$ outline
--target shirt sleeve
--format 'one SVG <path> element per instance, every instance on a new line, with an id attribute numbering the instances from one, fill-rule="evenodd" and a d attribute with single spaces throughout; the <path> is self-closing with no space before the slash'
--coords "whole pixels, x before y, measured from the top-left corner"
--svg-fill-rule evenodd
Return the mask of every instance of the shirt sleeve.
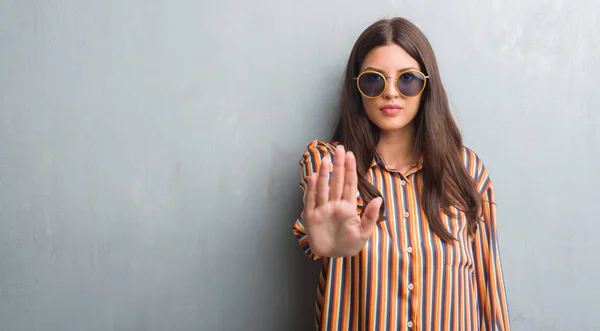
<path id="1" fill-rule="evenodd" d="M 299 185 L 303 192 L 303 202 L 307 189 L 307 179 L 312 174 L 318 172 L 323 159 L 328 158 L 333 162 L 332 156 L 335 150 L 335 144 L 331 143 L 327 143 L 319 140 L 315 140 L 310 143 L 299 161 L 300 173 L 301 177 Z M 300 246 L 308 257 L 314 260 L 320 259 L 321 257 L 313 253 L 310 248 L 301 213 L 293 225 L 293 233 L 298 241 Z"/>
<path id="2" fill-rule="evenodd" d="M 479 222 L 477 231 L 473 241 L 473 247 L 475 262 L 475 275 L 477 284 L 479 308 L 480 331 L 510 331 L 510 325 L 508 309 L 499 249 L 496 224 L 496 207 L 493 188 L 491 180 L 484 166 L 480 162 L 477 181 L 478 188 L 483 200 L 483 222 Z"/>

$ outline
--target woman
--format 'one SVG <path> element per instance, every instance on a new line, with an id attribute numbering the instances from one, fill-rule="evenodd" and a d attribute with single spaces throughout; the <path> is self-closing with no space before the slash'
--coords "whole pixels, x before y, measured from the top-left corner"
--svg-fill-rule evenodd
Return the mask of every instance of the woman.
<path id="1" fill-rule="evenodd" d="M 420 330 L 427 331 L 510 330 L 509 319 L 496 234 L 494 195 L 490 178 L 482 162 L 473 151 L 463 146 L 461 135 L 452 117 L 432 48 L 423 33 L 403 17 L 378 21 L 366 29 L 357 40 L 349 57 L 342 90 L 340 116 L 332 141 L 316 140 L 309 144 L 300 162 L 302 178 L 300 185 L 304 192 L 304 210 L 294 225 L 294 233 L 307 256 L 323 260 L 316 300 L 316 325 L 318 330 Z"/>

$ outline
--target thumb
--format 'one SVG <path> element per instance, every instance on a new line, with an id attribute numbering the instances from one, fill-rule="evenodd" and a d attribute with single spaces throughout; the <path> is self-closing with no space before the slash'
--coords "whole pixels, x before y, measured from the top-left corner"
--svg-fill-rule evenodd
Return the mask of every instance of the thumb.
<path id="1" fill-rule="evenodd" d="M 381 197 L 378 197 L 370 201 L 367 206 L 361 220 L 361 226 L 364 234 L 368 237 L 370 237 L 373 230 L 373 226 L 378 219 L 379 215 L 379 211 L 383 201 Z"/>

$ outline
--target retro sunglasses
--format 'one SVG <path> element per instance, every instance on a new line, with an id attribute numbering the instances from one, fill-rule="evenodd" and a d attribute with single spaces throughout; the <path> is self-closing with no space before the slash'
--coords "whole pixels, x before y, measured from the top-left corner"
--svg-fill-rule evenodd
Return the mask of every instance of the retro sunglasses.
<path id="1" fill-rule="evenodd" d="M 365 97 L 370 98 L 377 98 L 383 94 L 387 86 L 388 78 L 394 78 L 396 83 L 395 86 L 399 94 L 405 97 L 415 97 L 422 93 L 426 85 L 428 76 L 426 76 L 421 72 L 415 69 L 409 69 L 399 73 L 396 77 L 386 77 L 380 72 L 369 70 L 362 72 L 355 78 L 359 92 Z"/>

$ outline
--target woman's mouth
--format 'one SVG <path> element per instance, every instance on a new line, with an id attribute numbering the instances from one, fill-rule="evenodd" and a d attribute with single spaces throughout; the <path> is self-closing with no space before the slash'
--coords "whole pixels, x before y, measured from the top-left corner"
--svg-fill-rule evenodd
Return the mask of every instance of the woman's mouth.
<path id="1" fill-rule="evenodd" d="M 391 116 L 398 114 L 398 113 L 404 108 L 396 104 L 388 104 L 380 108 L 380 110 L 384 112 L 386 115 Z"/>

